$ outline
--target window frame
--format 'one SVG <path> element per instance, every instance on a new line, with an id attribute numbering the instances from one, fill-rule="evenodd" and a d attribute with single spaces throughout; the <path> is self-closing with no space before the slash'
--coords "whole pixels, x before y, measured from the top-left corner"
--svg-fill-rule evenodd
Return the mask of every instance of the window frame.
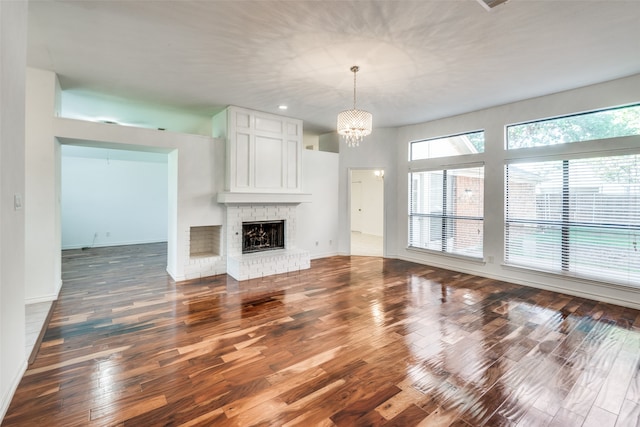
<path id="1" fill-rule="evenodd" d="M 408 176 L 407 237 L 407 245 L 406 249 L 450 257 L 461 258 L 472 261 L 479 262 L 484 262 L 484 226 L 485 222 L 484 205 L 484 176 L 485 162 L 474 162 L 445 165 L 438 167 L 434 165 L 431 167 L 409 168 L 408 172 Z M 456 170 L 473 169 L 476 168 L 482 168 L 483 172 L 483 181 L 482 185 L 483 189 L 482 212 L 482 217 L 454 215 L 448 215 L 444 213 L 444 207 L 441 215 L 437 215 L 421 213 L 413 213 L 412 206 L 414 189 L 413 182 L 413 174 L 436 172 L 443 172 L 444 177 L 442 196 L 444 206 L 448 205 L 444 200 L 448 200 L 450 195 L 446 193 L 446 180 L 447 172 Z M 453 233 L 453 229 L 447 227 L 448 222 L 457 220 L 466 220 L 481 221 L 482 226 L 481 253 L 479 256 L 468 255 L 456 252 L 447 251 L 446 235 L 447 237 L 449 232 Z M 439 218 L 442 224 L 441 231 L 441 246 L 440 250 L 412 245 L 412 218 L 417 217 Z M 416 162 L 420 162 L 434 159 L 421 159 Z"/>
<path id="2" fill-rule="evenodd" d="M 521 147 L 509 148 L 509 128 L 530 124 L 534 124 L 576 117 L 586 116 L 599 113 L 618 110 L 623 110 L 629 108 L 640 108 L 640 102 L 633 102 L 635 103 L 626 104 L 610 107 L 601 108 L 554 116 L 532 120 L 528 120 L 506 124 L 504 128 L 504 144 L 503 148 L 508 156 L 512 153 L 518 152 L 522 150 L 529 150 L 548 149 L 556 147 L 565 147 L 574 144 L 579 145 L 593 143 L 597 141 L 609 141 L 640 136 L 640 134 L 609 137 L 598 137 L 594 139 L 587 139 L 548 145 L 536 145 L 528 147 Z"/>
<path id="3" fill-rule="evenodd" d="M 522 163 L 532 163 L 550 161 L 567 161 L 583 159 L 614 157 L 626 155 L 640 155 L 640 135 L 633 135 L 587 140 L 577 141 L 559 144 L 508 149 L 508 129 L 509 125 L 504 126 L 503 195 L 504 208 L 503 215 L 503 267 L 511 269 L 521 269 L 540 274 L 546 274 L 556 277 L 569 277 L 582 281 L 587 281 L 624 288 L 639 289 L 627 281 L 617 281 L 605 274 L 598 276 L 589 271 L 577 271 L 571 268 L 555 270 L 535 267 L 530 265 L 522 265 L 509 263 L 507 250 L 508 238 L 507 232 L 508 222 L 507 210 L 509 205 L 507 186 L 507 166 Z M 635 103 L 614 107 L 606 108 L 549 118 L 516 123 L 518 125 L 529 123 L 534 123 L 561 118 L 639 106 L 640 104 Z M 567 257 L 559 263 L 569 262 Z"/>
<path id="4" fill-rule="evenodd" d="M 474 130 L 454 133 L 445 135 L 420 139 L 412 140 L 408 142 L 408 162 L 410 163 L 414 162 L 431 161 L 437 159 L 441 160 L 451 158 L 456 159 L 473 156 L 483 155 L 486 151 L 486 139 L 484 139 L 485 132 L 484 128 Z M 447 156 L 429 157 L 417 159 L 413 159 L 413 146 L 418 143 L 429 142 L 473 134 L 477 134 L 478 133 L 483 133 L 483 150 L 475 153 L 471 153 Z"/>

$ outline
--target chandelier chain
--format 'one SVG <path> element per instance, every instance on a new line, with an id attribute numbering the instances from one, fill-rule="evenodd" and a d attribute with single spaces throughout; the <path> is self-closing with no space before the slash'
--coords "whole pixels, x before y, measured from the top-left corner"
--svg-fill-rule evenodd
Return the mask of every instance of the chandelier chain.
<path id="1" fill-rule="evenodd" d="M 353 73 L 354 84 L 353 97 L 353 109 L 356 110 L 356 75 L 358 70 L 359 72 L 359 68 L 358 66 L 354 66 L 350 69 Z"/>

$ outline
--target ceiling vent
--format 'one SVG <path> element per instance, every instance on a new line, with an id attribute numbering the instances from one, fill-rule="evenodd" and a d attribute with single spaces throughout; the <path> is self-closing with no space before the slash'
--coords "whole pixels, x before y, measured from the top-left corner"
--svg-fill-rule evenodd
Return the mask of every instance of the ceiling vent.
<path id="1" fill-rule="evenodd" d="M 488 11 L 502 4 L 507 2 L 509 0 L 476 0 Z"/>

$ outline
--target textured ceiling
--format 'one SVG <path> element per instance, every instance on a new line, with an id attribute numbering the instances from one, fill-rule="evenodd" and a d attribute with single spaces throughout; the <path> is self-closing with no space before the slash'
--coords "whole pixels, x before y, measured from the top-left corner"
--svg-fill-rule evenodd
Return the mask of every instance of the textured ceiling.
<path id="1" fill-rule="evenodd" d="M 374 128 L 403 125 L 425 121 L 640 73 L 640 0 L 621 1 L 617 0 L 512 0 L 487 12 L 477 0 L 359 1 L 250 1 L 246 0 L 170 1 L 45 1 L 29 1 L 29 28 L 28 65 L 57 72 L 63 88 L 95 92 L 188 109 L 194 112 L 212 114 L 230 104 L 278 114 L 278 104 L 288 104 L 287 115 L 305 120 L 305 130 L 320 133 L 334 130 L 336 113 L 352 106 L 353 77 L 349 67 L 358 64 L 358 106 L 374 114 Z"/>

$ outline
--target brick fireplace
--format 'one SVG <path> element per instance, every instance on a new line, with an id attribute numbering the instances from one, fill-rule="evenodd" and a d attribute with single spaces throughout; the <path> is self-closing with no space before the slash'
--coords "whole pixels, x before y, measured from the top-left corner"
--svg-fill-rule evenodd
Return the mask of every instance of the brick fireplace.
<path id="1" fill-rule="evenodd" d="M 237 280 L 245 280 L 310 268 L 310 252 L 296 248 L 297 222 L 296 213 L 297 203 L 226 203 L 227 273 Z M 282 221 L 284 231 L 284 247 L 270 250 L 262 251 L 243 252 L 243 223 L 270 223 Z"/>
<path id="2" fill-rule="evenodd" d="M 224 232 L 226 252 L 227 273 L 239 281 L 310 268 L 310 254 L 296 247 L 297 223 L 297 207 L 301 202 L 310 202 L 310 194 L 302 193 L 302 124 L 301 120 L 230 106 L 212 119 L 218 136 L 226 139 L 227 167 L 225 177 L 225 191 L 217 194 L 217 202 L 226 205 Z M 280 222 L 283 230 L 282 241 L 275 246 L 265 240 L 256 239 L 256 235 L 266 232 L 259 224 Z M 253 231 L 253 250 L 243 252 L 243 242 L 247 236 L 247 230 L 243 231 L 243 223 L 258 224 Z"/>

